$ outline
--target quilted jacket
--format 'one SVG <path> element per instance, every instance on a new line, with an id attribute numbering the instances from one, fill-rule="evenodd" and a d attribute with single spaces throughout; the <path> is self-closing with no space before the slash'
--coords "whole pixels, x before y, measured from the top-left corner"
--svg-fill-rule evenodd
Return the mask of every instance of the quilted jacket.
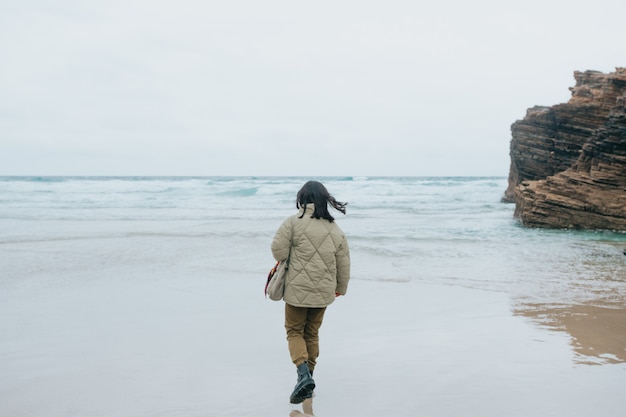
<path id="1" fill-rule="evenodd" d="M 310 218 L 314 210 L 313 204 L 307 204 L 306 212 L 301 219 L 302 208 L 299 213 L 288 218 L 283 222 L 277 231 L 271 245 L 272 254 L 277 261 L 285 261 L 289 256 L 288 270 L 286 278 L 284 301 L 289 304 L 296 307 L 325 307 L 331 304 L 336 298 L 335 291 L 344 296 L 347 290 L 348 282 L 350 278 L 350 261 L 349 248 L 345 235 L 338 225 L 325 219 Z"/>

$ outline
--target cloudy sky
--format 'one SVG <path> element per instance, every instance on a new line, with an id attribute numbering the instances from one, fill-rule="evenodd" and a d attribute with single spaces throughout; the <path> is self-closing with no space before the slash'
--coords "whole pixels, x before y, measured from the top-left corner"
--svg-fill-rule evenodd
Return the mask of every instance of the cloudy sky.
<path id="1" fill-rule="evenodd" d="M 171 0 L 0 0 L 0 175 L 508 175 L 510 125 L 534 105 L 552 105 L 568 101 L 575 71 L 591 69 L 608 72 L 626 64 L 626 3 L 622 0 L 533 0 L 513 2 L 499 0 L 383 1 Z"/>

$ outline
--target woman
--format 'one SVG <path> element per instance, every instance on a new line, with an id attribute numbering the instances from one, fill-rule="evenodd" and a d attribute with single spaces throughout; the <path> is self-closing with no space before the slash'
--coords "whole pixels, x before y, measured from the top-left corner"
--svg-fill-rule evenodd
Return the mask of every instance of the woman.
<path id="1" fill-rule="evenodd" d="M 319 181 L 309 181 L 298 191 L 296 204 L 299 213 L 286 219 L 276 232 L 271 247 L 275 260 L 288 262 L 284 296 L 285 306 L 285 325 L 291 361 L 297 366 L 297 383 L 290 397 L 290 403 L 297 404 L 312 396 L 315 383 L 312 376 L 319 353 L 318 332 L 321 327 L 326 307 L 332 303 L 337 296 L 345 295 L 350 277 L 350 260 L 348 244 L 344 233 L 334 221 L 328 210 L 328 205 L 345 215 L 347 203 L 338 202 Z"/>

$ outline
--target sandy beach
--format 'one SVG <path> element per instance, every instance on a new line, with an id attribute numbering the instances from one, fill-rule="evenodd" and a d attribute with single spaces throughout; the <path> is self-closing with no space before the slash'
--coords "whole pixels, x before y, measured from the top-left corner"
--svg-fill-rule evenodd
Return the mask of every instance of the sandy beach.
<path id="1" fill-rule="evenodd" d="M 231 272 L 214 275 L 199 267 L 207 259 L 192 248 L 202 242 L 193 238 L 170 240 L 144 236 L 130 245 L 146 244 L 158 251 L 196 254 L 180 263 L 173 263 L 174 253 L 151 265 L 143 265 L 132 254 L 121 264 L 97 263 L 105 254 L 95 249 L 107 243 L 97 239 L 81 241 L 80 251 L 73 241 L 57 242 L 51 250 L 38 243 L 13 251 L 14 262 L 29 262 L 38 277 L 6 285 L 1 291 L 0 340 L 0 416 L 145 416 L 259 416 L 296 415 L 306 410 L 288 403 L 288 396 L 295 381 L 295 367 L 289 362 L 282 322 L 283 304 L 263 299 L 261 274 Z M 626 406 L 624 309 L 588 306 L 513 308 L 510 294 L 460 286 L 413 282 L 382 282 L 354 279 L 348 295 L 329 307 L 321 335 L 321 354 L 315 376 L 318 386 L 311 407 L 317 417 L 398 415 L 449 416 L 620 416 Z M 10 252 L 5 246 L 3 263 L 8 264 Z M 106 244 L 112 253 L 126 249 Z M 47 252 L 46 261 L 37 260 L 42 251 Z"/>

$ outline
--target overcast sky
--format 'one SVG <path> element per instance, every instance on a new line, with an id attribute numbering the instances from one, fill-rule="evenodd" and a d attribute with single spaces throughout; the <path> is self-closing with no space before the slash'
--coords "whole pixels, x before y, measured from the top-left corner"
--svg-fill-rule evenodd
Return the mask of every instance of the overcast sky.
<path id="1" fill-rule="evenodd" d="M 528 0 L 376 1 L 144 0 L 0 0 L 0 175 L 508 175 L 510 125 L 534 105 L 552 105 L 569 101 L 574 71 L 591 69 L 608 72 L 626 64 L 626 2 L 622 0 Z"/>

